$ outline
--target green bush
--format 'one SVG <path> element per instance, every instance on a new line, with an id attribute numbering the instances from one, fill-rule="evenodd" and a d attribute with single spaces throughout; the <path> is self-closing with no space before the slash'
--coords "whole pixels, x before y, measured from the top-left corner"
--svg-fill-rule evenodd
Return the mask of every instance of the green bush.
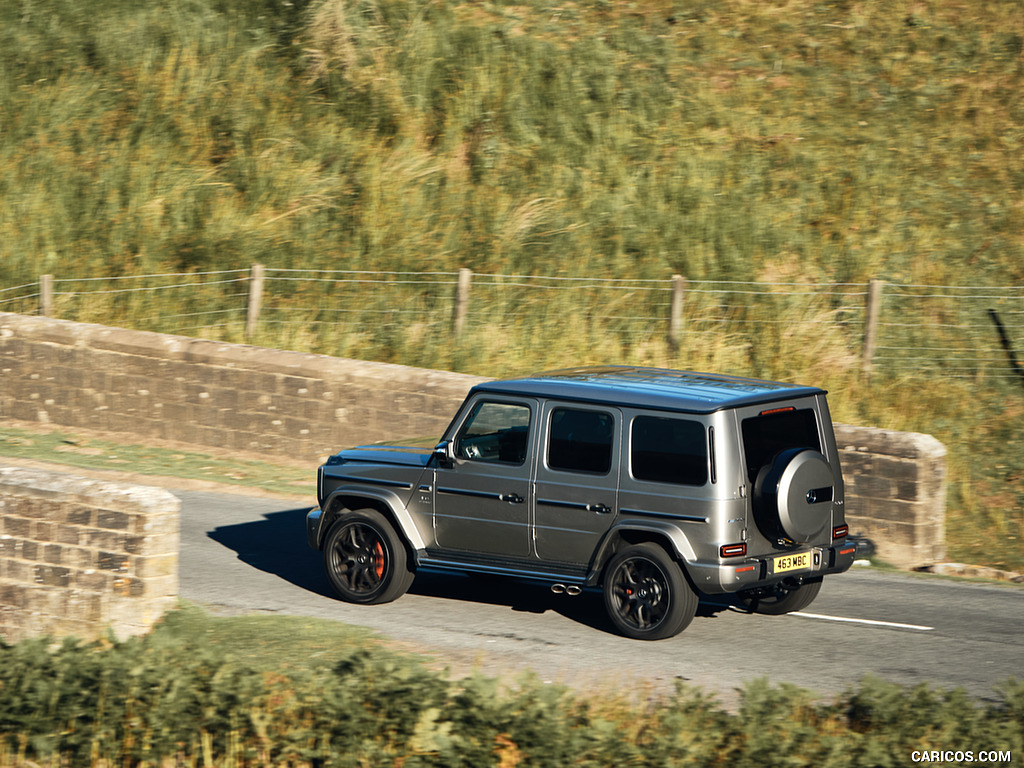
<path id="1" fill-rule="evenodd" d="M 476 674 L 456 682 L 412 659 L 342 635 L 328 648 L 331 659 L 318 664 L 296 663 L 294 656 L 313 650 L 296 643 L 295 625 L 276 638 L 270 620 L 248 620 L 248 626 L 205 617 L 193 608 L 171 614 L 148 637 L 87 645 L 71 639 L 55 644 L 45 638 L 0 646 L 0 764 L 61 764 L 79 766 L 223 765 L 228 766 L 501 766 L 755 766 L 764 768 L 815 765 L 825 768 L 912 765 L 911 752 L 927 748 L 1024 750 L 1024 684 L 1008 681 L 991 701 L 977 702 L 960 691 L 937 691 L 924 686 L 907 689 L 870 678 L 830 703 L 788 684 L 775 687 L 760 679 L 741 688 L 736 712 L 725 711 L 714 698 L 681 683 L 668 697 L 640 700 L 623 697 L 584 697 L 526 676 L 514 687 Z M 259 626 L 267 626 L 268 645 L 257 655 L 243 652 L 259 635 Z M 324 640 L 323 630 L 302 635 Z"/>

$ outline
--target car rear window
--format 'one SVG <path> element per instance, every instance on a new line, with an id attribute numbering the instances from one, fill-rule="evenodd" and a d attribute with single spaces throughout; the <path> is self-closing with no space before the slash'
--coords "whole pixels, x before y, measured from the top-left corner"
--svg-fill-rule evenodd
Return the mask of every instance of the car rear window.
<path id="1" fill-rule="evenodd" d="M 646 416 L 638 416 L 633 420 L 630 445 L 631 451 L 631 472 L 635 479 L 653 482 L 697 486 L 705 485 L 708 478 L 707 440 L 704 426 L 699 422 L 673 418 Z"/>
<path id="2" fill-rule="evenodd" d="M 774 456 L 782 451 L 794 448 L 808 448 L 820 452 L 821 446 L 815 412 L 811 409 L 785 408 L 763 412 L 757 416 L 743 420 L 742 427 L 745 459 L 750 480 L 754 481 L 761 467 L 770 462 Z"/>

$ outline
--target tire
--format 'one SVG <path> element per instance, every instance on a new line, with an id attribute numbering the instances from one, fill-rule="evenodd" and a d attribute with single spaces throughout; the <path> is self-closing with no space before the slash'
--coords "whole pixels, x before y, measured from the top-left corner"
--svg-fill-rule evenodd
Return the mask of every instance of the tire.
<path id="1" fill-rule="evenodd" d="M 781 615 L 802 610 L 811 604 L 820 592 L 822 581 L 806 582 L 798 587 L 790 588 L 779 585 L 774 592 L 758 596 L 753 594 L 745 595 L 741 593 L 739 598 L 750 612 L 765 615 Z"/>
<path id="2" fill-rule="evenodd" d="M 377 604 L 389 602 L 399 597 L 407 591 L 415 575 L 409 567 L 406 549 L 392 526 L 382 514 L 373 509 L 362 509 L 342 515 L 330 528 L 324 546 L 324 563 L 327 576 L 336 593 L 345 601 L 360 604 Z"/>
<path id="3" fill-rule="evenodd" d="M 633 639 L 656 640 L 671 637 L 682 631 L 694 617 L 699 599 L 679 566 L 662 547 L 647 542 L 630 547 L 615 555 L 605 569 L 603 580 L 604 603 L 610 620 L 620 633 Z"/>
<path id="4" fill-rule="evenodd" d="M 759 529 L 770 541 L 781 536 L 795 543 L 808 543 L 823 532 L 831 516 L 835 481 L 832 469 L 824 455 L 814 450 L 797 448 L 781 452 L 759 471 L 754 484 L 753 497 L 755 517 Z"/>

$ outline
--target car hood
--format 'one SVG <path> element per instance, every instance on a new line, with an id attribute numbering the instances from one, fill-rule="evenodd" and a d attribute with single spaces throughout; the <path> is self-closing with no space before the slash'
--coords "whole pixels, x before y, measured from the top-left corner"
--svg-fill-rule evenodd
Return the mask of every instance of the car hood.
<path id="1" fill-rule="evenodd" d="M 415 443 L 411 445 L 407 443 L 390 445 L 386 444 L 376 444 L 355 447 L 341 451 L 337 456 L 344 463 L 355 462 L 400 465 L 404 466 L 425 467 L 428 463 L 433 452 L 433 443 L 428 447 L 414 444 L 419 441 L 408 441 Z"/>

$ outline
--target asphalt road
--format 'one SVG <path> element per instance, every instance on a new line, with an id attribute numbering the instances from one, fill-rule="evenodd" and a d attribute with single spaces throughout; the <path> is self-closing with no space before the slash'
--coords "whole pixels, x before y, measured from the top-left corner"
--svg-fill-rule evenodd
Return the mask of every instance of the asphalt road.
<path id="1" fill-rule="evenodd" d="M 727 701 L 739 685 L 758 677 L 797 684 L 828 696 L 872 674 L 904 685 L 927 683 L 943 688 L 962 687 L 978 697 L 989 698 L 995 686 L 1024 669 L 1024 589 L 862 569 L 827 578 L 818 599 L 805 612 L 778 617 L 750 615 L 726 602 L 702 604 L 695 619 L 681 635 L 659 642 L 632 641 L 612 633 L 597 592 L 571 597 L 553 595 L 543 587 L 436 574 L 419 573 L 409 594 L 383 606 L 354 606 L 333 598 L 318 553 L 306 546 L 304 528 L 305 507 L 289 501 L 190 491 L 174 491 L 182 501 L 180 596 L 221 613 L 273 612 L 320 617 L 374 629 L 404 648 L 431 655 L 458 675 L 475 668 L 495 676 L 532 669 L 543 679 L 591 689 L 668 690 L 678 678 L 698 685 Z"/>

